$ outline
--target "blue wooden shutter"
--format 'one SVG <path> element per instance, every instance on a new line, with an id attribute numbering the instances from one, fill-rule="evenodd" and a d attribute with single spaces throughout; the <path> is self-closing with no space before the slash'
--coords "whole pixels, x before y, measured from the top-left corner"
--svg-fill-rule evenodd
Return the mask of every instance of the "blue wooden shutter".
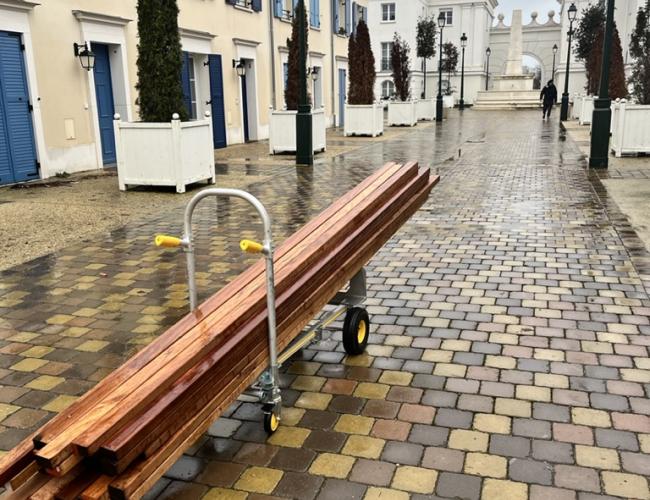
<path id="1" fill-rule="evenodd" d="M 332 27 L 333 33 L 337 34 L 339 30 L 339 4 L 340 0 L 332 0 L 332 20 L 333 22 Z"/>
<path id="2" fill-rule="evenodd" d="M 358 8 L 356 2 L 352 2 L 352 32 L 356 34 L 358 19 Z"/>
<path id="3" fill-rule="evenodd" d="M 6 123 L 0 125 L 0 158 L 0 183 L 19 182 L 36 178 L 38 174 L 33 126 L 31 117 L 29 96 L 20 35 L 0 31 L 0 122 L 6 119 Z"/>
<path id="4" fill-rule="evenodd" d="M 368 21 L 367 16 L 367 9 L 368 8 L 364 7 L 362 9 L 362 17 L 363 21 L 367 24 Z"/>
<path id="5" fill-rule="evenodd" d="M 221 55 L 209 55 L 210 92 L 211 104 L 211 109 L 213 124 L 213 142 L 215 148 L 221 148 L 226 147 L 226 132 L 225 121 L 224 102 L 222 64 L 222 60 Z"/>
<path id="6" fill-rule="evenodd" d="M 345 0 L 345 28 L 347 35 L 351 34 L 351 28 L 350 23 L 351 25 L 350 14 L 350 5 L 349 0 Z"/>
<path id="7" fill-rule="evenodd" d="M 319 0 L 310 0 L 310 25 L 313 27 L 320 27 L 320 11 Z"/>
<path id="8" fill-rule="evenodd" d="M 274 3 L 274 16 L 278 17 L 282 17 L 284 16 L 283 7 L 283 0 L 275 0 Z"/>
<path id="9" fill-rule="evenodd" d="M 183 50 L 182 57 L 182 62 L 181 79 L 183 95 L 183 101 L 186 108 L 188 117 L 192 117 L 191 94 L 190 82 L 189 61 L 189 53 Z"/>
<path id="10" fill-rule="evenodd" d="M 252 5 L 251 3 L 252 9 L 252 10 L 258 12 L 262 11 L 262 0 L 252 0 Z"/>

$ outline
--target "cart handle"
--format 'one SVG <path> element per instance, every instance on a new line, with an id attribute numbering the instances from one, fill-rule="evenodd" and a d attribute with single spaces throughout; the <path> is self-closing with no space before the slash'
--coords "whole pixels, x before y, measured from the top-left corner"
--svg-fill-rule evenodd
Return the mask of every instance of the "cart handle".
<path id="1" fill-rule="evenodd" d="M 264 252 L 264 246 L 260 243 L 250 240 L 240 240 L 240 247 L 242 251 L 249 253 L 255 253 L 255 254 Z"/>
<path id="2" fill-rule="evenodd" d="M 172 248 L 181 246 L 183 242 L 180 238 L 172 236 L 159 234 L 160 235 L 156 235 L 154 241 L 156 246 L 166 248 Z"/>

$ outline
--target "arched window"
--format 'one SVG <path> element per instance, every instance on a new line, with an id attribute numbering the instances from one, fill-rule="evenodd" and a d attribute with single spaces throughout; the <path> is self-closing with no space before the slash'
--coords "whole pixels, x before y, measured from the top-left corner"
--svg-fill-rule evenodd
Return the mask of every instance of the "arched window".
<path id="1" fill-rule="evenodd" d="M 395 92 L 395 88 L 394 84 L 392 80 L 384 80 L 381 85 L 382 93 L 382 97 L 383 99 L 387 99 L 391 97 Z"/>

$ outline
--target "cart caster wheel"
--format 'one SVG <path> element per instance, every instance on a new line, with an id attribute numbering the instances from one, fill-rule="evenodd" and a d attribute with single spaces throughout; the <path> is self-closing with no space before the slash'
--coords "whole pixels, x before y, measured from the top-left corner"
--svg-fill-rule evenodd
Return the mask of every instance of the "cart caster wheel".
<path id="1" fill-rule="evenodd" d="M 264 429 L 266 433 L 270 435 L 274 433 L 278 428 L 280 424 L 280 419 L 277 414 L 273 411 L 264 413 Z"/>
<path id="2" fill-rule="evenodd" d="M 368 314 L 364 308 L 355 307 L 348 310 L 345 319 L 343 329 L 343 343 L 345 351 L 350 355 L 361 355 L 365 350 L 370 332 L 370 324 Z"/>

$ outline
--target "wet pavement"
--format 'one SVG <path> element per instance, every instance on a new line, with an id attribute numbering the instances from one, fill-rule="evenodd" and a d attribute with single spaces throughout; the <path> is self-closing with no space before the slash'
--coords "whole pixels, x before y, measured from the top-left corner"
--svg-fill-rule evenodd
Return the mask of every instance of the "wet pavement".
<path id="1" fill-rule="evenodd" d="M 270 440 L 263 434 L 259 407 L 244 402 L 230 408 L 153 489 L 150 498 L 372 498 L 588 499 L 599 496 L 650 499 L 650 360 L 650 302 L 647 291 L 647 253 L 605 192 L 599 174 L 589 173 L 577 144 L 562 135 L 556 122 L 543 123 L 536 112 L 469 112 L 454 114 L 441 126 L 423 124 L 405 133 L 332 158 L 320 158 L 313 169 L 261 164 L 219 166 L 219 178 L 231 187 L 239 177 L 265 175 L 274 180 L 245 184 L 270 210 L 279 242 L 386 161 L 418 160 L 443 176 L 426 205 L 368 264 L 369 310 L 373 327 L 367 355 L 346 359 L 338 335 L 306 350 L 284 369 L 284 423 Z M 0 450 L 12 446 L 182 316 L 187 307 L 183 253 L 152 247 L 155 232 L 180 233 L 183 207 L 178 207 L 113 232 L 103 240 L 83 243 L 0 273 Z M 205 298 L 251 263 L 237 251 L 239 238 L 259 235 L 261 228 L 243 202 L 206 202 L 198 212 L 197 245 L 200 295 Z"/>

